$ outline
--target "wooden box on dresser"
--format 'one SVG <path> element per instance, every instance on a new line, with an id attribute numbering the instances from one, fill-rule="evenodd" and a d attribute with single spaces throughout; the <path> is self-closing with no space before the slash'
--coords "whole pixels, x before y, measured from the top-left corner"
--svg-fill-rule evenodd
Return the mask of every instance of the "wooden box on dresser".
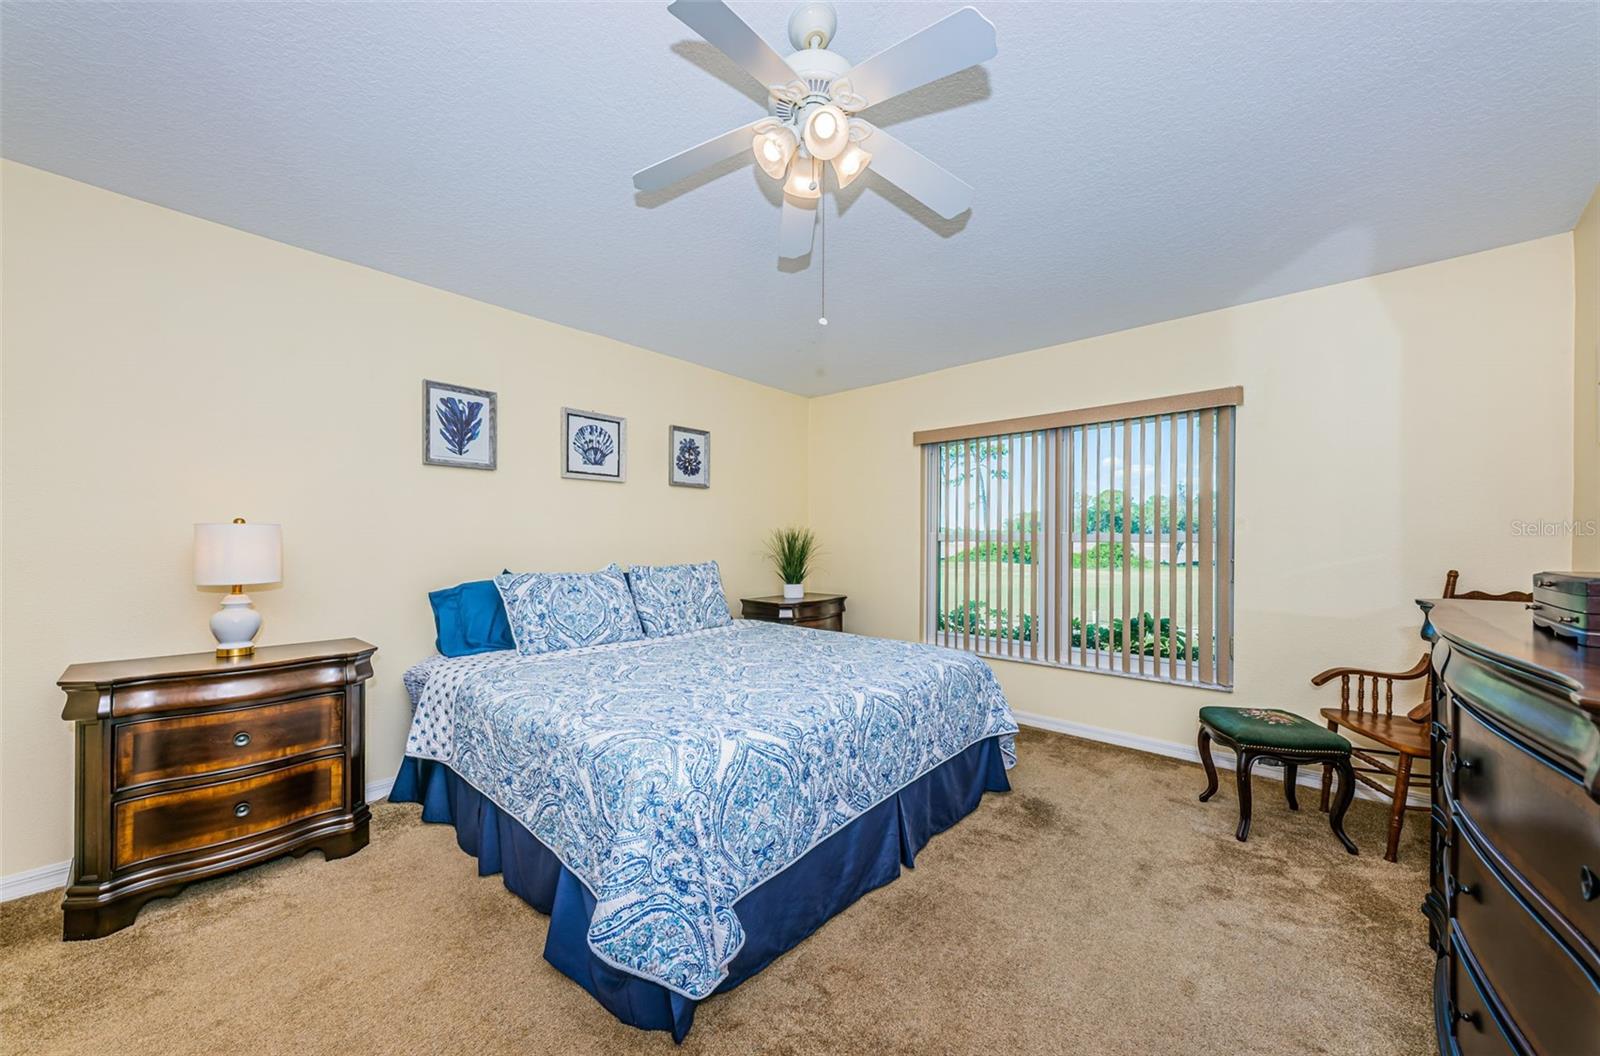
<path id="1" fill-rule="evenodd" d="M 1600 1053 L 1600 649 L 1587 649 L 1534 628 L 1522 603 L 1444 600 L 1424 602 L 1434 675 L 1432 860 L 1431 887 L 1423 907 L 1439 958 L 1435 981 L 1435 1015 L 1439 1049 L 1444 1055 L 1590 1056 Z"/>
<path id="2" fill-rule="evenodd" d="M 63 936 L 67 940 L 100 938 L 130 924 L 145 901 L 175 893 L 188 883 L 282 856 L 320 848 L 329 859 L 354 853 L 368 842 L 369 810 L 365 801 L 363 726 L 364 686 L 375 647 L 356 638 L 260 648 L 252 656 L 220 660 L 212 652 L 70 666 L 57 683 L 68 695 L 62 718 L 74 722 L 76 766 L 76 837 L 72 873 L 63 904 Z"/>

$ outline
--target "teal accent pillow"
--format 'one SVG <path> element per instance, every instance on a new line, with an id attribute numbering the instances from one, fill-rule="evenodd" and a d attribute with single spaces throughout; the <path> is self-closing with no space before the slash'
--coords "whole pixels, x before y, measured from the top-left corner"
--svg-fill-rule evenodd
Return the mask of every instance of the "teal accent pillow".
<path id="1" fill-rule="evenodd" d="M 468 582 L 428 593 L 436 627 L 436 648 L 443 656 L 456 657 L 492 651 L 515 649 L 515 645 L 506 612 L 498 590 L 491 580 Z"/>

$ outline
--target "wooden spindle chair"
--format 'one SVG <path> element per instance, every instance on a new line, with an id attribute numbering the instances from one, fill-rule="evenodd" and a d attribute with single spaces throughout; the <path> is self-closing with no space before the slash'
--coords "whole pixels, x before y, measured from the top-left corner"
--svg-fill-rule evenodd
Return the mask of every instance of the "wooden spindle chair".
<path id="1" fill-rule="evenodd" d="M 1428 810 L 1428 804 L 1410 805 L 1408 799 L 1411 780 L 1430 781 L 1430 773 L 1413 773 L 1414 762 L 1430 756 L 1430 720 L 1432 716 L 1433 684 L 1429 653 L 1425 653 L 1412 668 L 1397 673 L 1350 667 L 1331 668 L 1313 677 L 1312 684 L 1319 687 L 1336 678 L 1340 684 L 1340 707 L 1320 709 L 1329 731 L 1344 730 L 1372 742 L 1375 746 L 1357 745 L 1352 750 L 1353 767 L 1355 779 L 1383 794 L 1391 803 L 1385 860 L 1396 861 L 1406 810 Z M 1515 602 L 1532 602 L 1531 593 L 1514 591 L 1498 594 L 1475 591 L 1457 593 L 1459 571 L 1449 570 L 1442 597 L 1447 598 Z M 1424 680 L 1422 701 L 1397 717 L 1394 713 L 1394 683 Z M 1332 769 L 1324 766 L 1320 809 L 1328 811 Z M 1393 784 L 1384 784 L 1380 777 L 1390 778 Z"/>

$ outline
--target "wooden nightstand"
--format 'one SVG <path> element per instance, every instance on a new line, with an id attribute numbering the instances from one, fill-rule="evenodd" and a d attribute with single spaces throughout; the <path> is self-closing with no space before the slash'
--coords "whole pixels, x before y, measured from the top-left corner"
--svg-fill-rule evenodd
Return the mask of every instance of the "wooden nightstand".
<path id="1" fill-rule="evenodd" d="M 842 620 L 845 609 L 846 595 L 808 593 L 800 601 L 787 601 L 780 595 L 741 599 L 743 617 L 747 619 L 786 623 L 826 630 L 842 631 Z"/>
<path id="2" fill-rule="evenodd" d="M 65 940 L 97 938 L 126 927 L 150 898 L 174 894 L 190 882 L 318 847 L 331 859 L 354 853 L 368 843 L 369 810 L 364 799 L 363 703 L 373 646 L 356 638 L 260 648 L 250 657 L 218 660 L 214 652 L 70 666 L 57 683 L 68 695 L 62 717 L 76 724 L 76 841 L 71 879 L 63 904 Z"/>

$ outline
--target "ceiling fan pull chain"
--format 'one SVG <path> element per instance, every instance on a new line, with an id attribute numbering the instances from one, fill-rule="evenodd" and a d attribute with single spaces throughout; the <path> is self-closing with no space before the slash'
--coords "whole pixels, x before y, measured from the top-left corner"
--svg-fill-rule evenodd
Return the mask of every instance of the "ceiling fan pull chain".
<path id="1" fill-rule="evenodd" d="M 826 289 L 825 270 L 826 266 L 825 233 L 826 201 L 825 197 L 820 197 L 817 203 L 818 215 L 818 249 L 821 255 L 821 259 L 819 263 L 819 292 L 820 312 L 818 322 L 820 326 L 828 326 L 826 311 Z"/>

